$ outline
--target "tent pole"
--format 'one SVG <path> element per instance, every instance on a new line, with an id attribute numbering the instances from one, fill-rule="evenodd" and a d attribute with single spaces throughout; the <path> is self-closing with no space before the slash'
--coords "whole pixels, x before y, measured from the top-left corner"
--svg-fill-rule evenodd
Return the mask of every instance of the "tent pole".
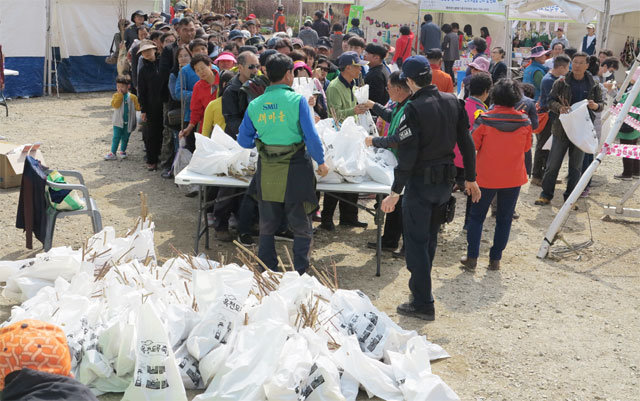
<path id="1" fill-rule="evenodd" d="M 299 31 L 297 32 L 300 32 L 302 28 L 303 10 L 303 0 L 300 0 L 299 7 L 299 27 L 298 25 Z"/>
<path id="2" fill-rule="evenodd" d="M 511 79 L 512 75 L 512 69 L 511 71 L 512 63 L 512 56 L 513 48 L 512 50 L 511 30 L 511 26 L 509 18 L 509 9 L 510 7 L 508 1 L 505 7 L 505 50 L 506 54 L 507 74 L 507 78 Z"/>
<path id="3" fill-rule="evenodd" d="M 585 188 L 602 161 L 607 152 L 604 145 L 591 164 L 583 174 L 576 186 L 561 208 L 549 227 L 547 232 L 544 237 L 537 254 L 537 258 L 545 258 L 548 254 L 551 245 L 555 239 L 557 234 L 566 220 L 573 205 Z M 640 79 L 634 85 L 615 120 L 613 125 L 604 143 L 606 146 L 613 142 L 632 106 L 635 100 L 640 93 Z M 640 65 L 640 54 L 636 59 L 629 75 L 633 75 L 633 73 Z"/>
<path id="4" fill-rule="evenodd" d="M 417 20 L 416 31 L 417 29 L 416 36 L 418 40 L 414 42 L 415 46 L 415 50 L 416 54 L 420 54 L 420 43 L 421 37 L 420 39 L 421 29 L 421 25 L 420 27 L 421 19 L 421 3 L 422 2 L 418 1 Z M 426 54 L 427 49 L 424 49 Z"/>
<path id="5" fill-rule="evenodd" d="M 604 15 L 601 26 L 601 49 L 607 48 L 608 36 L 610 25 L 611 19 L 610 10 L 610 6 L 611 0 L 605 0 L 605 8 Z"/>

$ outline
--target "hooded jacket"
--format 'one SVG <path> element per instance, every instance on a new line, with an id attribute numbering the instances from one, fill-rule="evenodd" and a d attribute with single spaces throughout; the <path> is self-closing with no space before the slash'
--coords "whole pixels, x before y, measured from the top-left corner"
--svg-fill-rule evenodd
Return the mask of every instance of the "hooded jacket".
<path id="1" fill-rule="evenodd" d="M 476 117 L 472 135 L 477 153 L 476 160 L 477 183 L 482 188 L 510 188 L 522 186 L 528 181 L 524 160 L 524 154 L 531 148 L 532 138 L 532 130 L 529 118 L 524 114 L 510 107 L 496 106 L 493 110 Z"/>

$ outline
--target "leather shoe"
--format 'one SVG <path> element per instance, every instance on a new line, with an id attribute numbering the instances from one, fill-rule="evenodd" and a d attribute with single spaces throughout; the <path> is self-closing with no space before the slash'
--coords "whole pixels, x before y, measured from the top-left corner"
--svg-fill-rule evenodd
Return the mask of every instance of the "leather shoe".
<path id="1" fill-rule="evenodd" d="M 389 246 L 384 246 L 386 245 L 382 244 L 381 249 L 383 251 L 392 252 L 396 250 L 397 248 L 397 246 L 393 247 Z M 367 247 L 370 249 L 377 250 L 377 242 L 367 242 Z"/>
<path id="2" fill-rule="evenodd" d="M 398 259 L 404 259 L 405 257 L 405 250 L 404 246 L 398 250 L 394 250 L 392 253 L 392 257 Z"/>
<path id="3" fill-rule="evenodd" d="M 218 231 L 215 231 L 214 238 L 219 241 L 224 242 L 232 242 L 234 238 L 228 230 L 222 230 Z"/>
<path id="4" fill-rule="evenodd" d="M 340 222 L 341 227 L 342 226 L 346 226 L 360 228 L 366 228 L 368 225 L 369 224 L 365 222 L 361 222 L 356 220 L 357 221 Z"/>
<path id="5" fill-rule="evenodd" d="M 470 258 L 466 256 L 465 256 L 460 259 L 460 263 L 462 264 L 462 268 L 465 270 L 473 272 L 475 269 L 477 265 L 477 258 Z"/>
<path id="6" fill-rule="evenodd" d="M 320 228 L 327 231 L 335 231 L 335 224 L 331 223 L 324 223 L 324 222 L 320 224 L 319 227 Z"/>
<path id="7" fill-rule="evenodd" d="M 488 270 L 499 270 L 500 268 L 500 260 L 490 260 L 488 268 Z"/>
<path id="8" fill-rule="evenodd" d="M 397 307 L 397 313 L 401 315 L 418 318 L 423 320 L 430 321 L 435 321 L 435 311 L 433 307 L 429 308 L 428 307 L 420 308 L 411 303 L 407 302 L 402 304 Z"/>

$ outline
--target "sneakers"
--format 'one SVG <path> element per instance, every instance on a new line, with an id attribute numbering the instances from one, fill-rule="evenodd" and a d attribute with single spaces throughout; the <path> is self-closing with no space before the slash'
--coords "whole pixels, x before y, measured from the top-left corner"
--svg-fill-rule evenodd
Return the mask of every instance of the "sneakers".
<path id="1" fill-rule="evenodd" d="M 539 197 L 534 203 L 536 205 L 542 206 L 549 205 L 551 201 L 548 199 L 543 197 Z"/>
<path id="2" fill-rule="evenodd" d="M 126 159 L 127 157 L 127 155 L 125 151 L 119 151 L 117 154 L 120 159 Z"/>
<path id="3" fill-rule="evenodd" d="M 328 231 L 335 231 L 336 228 L 334 223 L 324 223 L 324 222 L 319 225 L 319 228 Z"/>
<path id="4" fill-rule="evenodd" d="M 589 196 L 590 194 L 590 188 L 588 187 L 581 193 L 580 197 L 583 198 L 585 198 Z"/>
<path id="5" fill-rule="evenodd" d="M 404 245 L 398 250 L 396 250 L 392 252 L 392 257 L 396 259 L 404 259 L 405 257 L 405 250 Z"/>
<path id="6" fill-rule="evenodd" d="M 340 224 L 342 226 L 354 227 L 359 228 L 365 228 L 369 225 L 365 222 L 361 222 L 356 220 L 357 221 L 341 221 Z"/>
<path id="7" fill-rule="evenodd" d="M 285 241 L 293 241 L 294 239 L 294 235 L 292 231 L 291 230 L 287 230 L 275 234 L 274 238 L 276 239 L 274 240 Z"/>
<path id="8" fill-rule="evenodd" d="M 402 304 L 397 307 L 397 313 L 401 315 L 412 317 L 428 321 L 435 321 L 435 311 L 433 307 L 418 307 L 411 303 L 407 302 Z"/>
<path id="9" fill-rule="evenodd" d="M 250 234 L 240 234 L 238 237 L 238 242 L 244 246 L 251 246 L 255 244 L 255 242 L 253 238 Z"/>
<path id="10" fill-rule="evenodd" d="M 104 156 L 104 160 L 116 160 L 117 158 L 115 154 L 111 152 L 109 152 Z"/>
<path id="11" fill-rule="evenodd" d="M 320 210 L 317 210 L 312 216 L 312 221 L 315 222 L 320 222 L 322 221 L 321 217 L 321 213 Z"/>
<path id="12" fill-rule="evenodd" d="M 540 187 L 542 186 L 542 179 L 534 177 L 530 179 L 530 184 L 533 185 Z"/>

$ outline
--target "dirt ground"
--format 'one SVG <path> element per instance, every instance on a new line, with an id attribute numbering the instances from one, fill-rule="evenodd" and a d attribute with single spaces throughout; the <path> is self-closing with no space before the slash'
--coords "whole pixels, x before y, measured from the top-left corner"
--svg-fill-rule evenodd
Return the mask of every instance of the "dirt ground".
<path id="1" fill-rule="evenodd" d="M 551 207 L 533 206 L 540 188 L 524 185 L 517 208 L 521 216 L 514 224 L 500 272 L 486 271 L 494 221 L 487 217 L 478 270 L 474 275 L 460 270 L 458 260 L 465 252 L 466 238 L 462 228 L 464 201 L 459 197 L 457 218 L 441 233 L 433 273 L 433 281 L 437 321 L 427 324 L 415 319 L 398 316 L 394 308 L 408 297 L 408 274 L 403 262 L 384 255 L 381 277 L 375 277 L 375 254 L 364 245 L 376 237 L 372 217 L 361 212 L 360 216 L 369 222 L 368 230 L 339 228 L 333 233 L 318 232 L 312 261 L 321 267 L 336 261 L 341 287 L 362 289 L 380 309 L 387 313 L 404 328 L 417 330 L 445 348 L 453 357 L 433 364 L 433 370 L 465 400 L 640 400 L 640 313 L 637 293 L 640 286 L 638 267 L 640 226 L 637 221 L 618 219 L 602 221 L 604 205 L 615 202 L 631 184 L 612 179 L 622 167 L 619 159 L 607 158 L 596 176 L 592 196 L 578 202 L 579 211 L 572 213 L 562 233 L 569 243 L 576 244 L 589 240 L 592 230 L 594 244 L 585 249 L 541 261 L 535 256 L 545 231 L 561 205 L 564 184 L 559 184 Z M 193 250 L 197 201 L 186 197 L 173 183 L 144 168 L 140 133 L 132 134 L 128 159 L 124 161 L 103 161 L 111 140 L 110 93 L 63 95 L 59 98 L 20 99 L 10 102 L 10 117 L 0 116 L 0 134 L 13 143 L 41 142 L 48 167 L 81 170 L 102 213 L 104 225 L 113 225 L 120 234 L 131 226 L 139 211 L 139 192 L 146 192 L 156 225 L 156 241 L 159 256 L 166 259 L 172 255 L 171 246 L 183 251 Z M 23 232 L 14 228 L 19 189 L 0 190 L 0 259 L 14 260 L 31 256 L 40 250 L 26 251 Z M 88 217 L 59 220 L 53 246 L 68 245 L 78 247 L 92 232 Z M 212 241 L 209 256 L 216 259 L 222 254 L 232 258 L 234 247 Z M 1 318 L 6 319 L 9 313 L 9 303 L 4 299 Z M 639 200 L 637 194 L 628 204 L 636 206 Z M 102 399 L 120 399 L 115 394 Z"/>

